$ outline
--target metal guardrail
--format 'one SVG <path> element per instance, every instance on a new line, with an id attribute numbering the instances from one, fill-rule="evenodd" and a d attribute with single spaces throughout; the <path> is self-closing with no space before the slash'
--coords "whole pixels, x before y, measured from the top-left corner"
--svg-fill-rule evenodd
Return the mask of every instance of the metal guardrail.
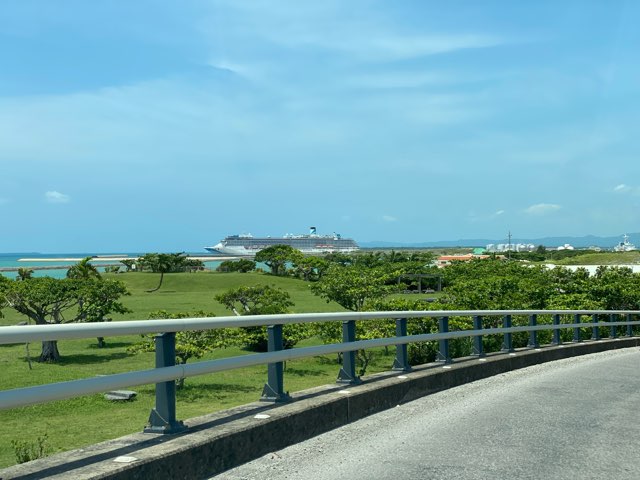
<path id="1" fill-rule="evenodd" d="M 633 326 L 640 325 L 640 321 L 632 319 L 640 315 L 640 311 L 618 310 L 460 310 L 456 311 L 409 311 L 268 315 L 135 321 L 0 327 L 0 344 L 12 344 L 28 342 L 155 333 L 156 365 L 153 369 L 9 390 L 0 391 L 0 410 L 145 384 L 156 383 L 156 403 L 144 432 L 157 433 L 176 433 L 186 428 L 176 417 L 175 380 L 204 374 L 257 365 L 268 364 L 268 374 L 261 400 L 277 402 L 289 401 L 290 397 L 284 390 L 283 361 L 333 353 L 343 353 L 343 362 L 336 381 L 345 384 L 355 384 L 361 382 L 356 373 L 356 350 L 396 345 L 396 354 L 392 370 L 410 372 L 406 345 L 414 342 L 439 341 L 437 360 L 446 363 L 452 362 L 449 347 L 449 340 L 473 337 L 472 356 L 481 357 L 485 355 L 482 339 L 484 335 L 503 335 L 502 352 L 514 352 L 512 334 L 520 332 L 529 332 L 529 348 L 539 348 L 537 333 L 544 330 L 552 330 L 552 345 L 561 345 L 560 329 L 573 329 L 573 342 L 581 341 L 581 328 L 592 328 L 592 340 L 600 340 L 600 328 L 609 327 L 609 337 L 616 337 L 620 326 L 626 327 L 625 335 L 633 337 Z M 175 333 L 180 331 L 267 326 L 269 352 L 179 365 L 175 365 Z M 282 325 L 317 322 L 342 322 L 342 343 L 283 350 Z M 375 319 L 395 320 L 396 337 L 356 340 L 356 322 Z M 407 335 L 407 323 L 410 318 L 436 318 L 438 322 L 438 333 Z M 449 331 L 451 317 L 472 317 L 473 330 Z M 502 317 L 502 328 L 483 328 L 484 317 Z M 513 316 L 528 317 L 528 326 L 513 326 Z M 551 316 L 552 324 L 537 324 L 539 315 Z M 562 317 L 572 316 L 573 323 L 561 323 Z M 599 321 L 599 316 L 607 316 L 608 322 Z M 591 322 L 582 322 L 584 316 L 590 316 Z"/>

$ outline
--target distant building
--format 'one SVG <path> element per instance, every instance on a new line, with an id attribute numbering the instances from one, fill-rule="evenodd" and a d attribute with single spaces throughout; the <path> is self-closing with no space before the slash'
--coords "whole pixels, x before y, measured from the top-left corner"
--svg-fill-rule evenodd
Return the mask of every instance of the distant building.
<path id="1" fill-rule="evenodd" d="M 501 253 L 510 251 L 517 252 L 531 252 L 535 250 L 536 246 L 532 244 L 516 243 L 506 244 L 488 244 L 486 247 L 486 252 L 495 253 Z"/>
<path id="2" fill-rule="evenodd" d="M 572 245 L 568 244 L 564 244 L 564 245 L 557 247 L 556 251 L 557 250 L 559 251 L 566 250 L 573 250 L 575 249 Z"/>
<path id="3" fill-rule="evenodd" d="M 490 258 L 490 255 L 478 255 L 471 253 L 463 255 L 443 255 L 437 258 L 436 262 L 436 266 L 440 268 L 447 266 L 454 262 L 463 261 L 468 261 L 476 259 L 483 259 Z"/>

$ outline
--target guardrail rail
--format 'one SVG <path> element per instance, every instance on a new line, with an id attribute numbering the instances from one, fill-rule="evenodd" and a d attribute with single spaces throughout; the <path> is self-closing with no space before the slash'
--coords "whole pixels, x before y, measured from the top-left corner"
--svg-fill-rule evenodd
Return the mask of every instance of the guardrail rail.
<path id="1" fill-rule="evenodd" d="M 453 311 L 402 311 L 272 315 L 132 321 L 74 324 L 12 326 L 0 328 L 0 344 L 6 344 L 140 334 L 155 334 L 155 368 L 57 383 L 0 391 L 0 409 L 6 409 L 151 383 L 156 385 L 156 399 L 145 432 L 169 434 L 186 430 L 184 424 L 176 418 L 176 401 L 175 380 L 200 375 L 262 364 L 268 364 L 267 380 L 261 400 L 282 403 L 291 399 L 284 389 L 283 361 L 334 353 L 342 353 L 342 364 L 336 381 L 346 384 L 357 384 L 361 380 L 356 374 L 356 350 L 395 346 L 396 352 L 392 370 L 408 372 L 412 369 L 408 361 L 407 344 L 415 342 L 438 341 L 437 361 L 448 363 L 452 362 L 449 345 L 450 339 L 473 338 L 472 356 L 484 357 L 483 340 L 484 335 L 503 335 L 502 352 L 510 353 L 514 351 L 512 334 L 520 332 L 529 332 L 528 348 L 539 348 L 538 331 L 552 330 L 552 345 L 561 345 L 560 330 L 573 329 L 573 342 L 581 342 L 581 329 L 592 328 L 591 340 L 601 339 L 600 329 L 609 328 L 609 337 L 614 338 L 621 332 L 630 338 L 634 334 L 633 327 L 640 325 L 638 318 L 640 311 L 617 310 L 457 310 Z M 266 326 L 268 336 L 268 352 L 178 365 L 175 364 L 175 334 L 179 331 L 250 327 Z M 342 322 L 342 343 L 288 349 L 283 349 L 282 325 L 318 322 Z M 395 322 L 395 336 L 365 340 L 356 340 L 356 321 L 387 319 Z M 407 323 L 411 318 L 437 318 L 438 333 L 407 335 Z M 449 321 L 455 317 L 472 317 L 473 330 L 449 331 Z M 498 317 L 502 319 L 502 327 L 483 328 L 485 317 Z M 528 317 L 527 325 L 513 326 L 513 319 L 515 317 Z M 551 316 L 551 324 L 539 324 L 537 318 L 542 315 Z M 571 318 L 571 323 L 562 323 L 562 318 Z"/>

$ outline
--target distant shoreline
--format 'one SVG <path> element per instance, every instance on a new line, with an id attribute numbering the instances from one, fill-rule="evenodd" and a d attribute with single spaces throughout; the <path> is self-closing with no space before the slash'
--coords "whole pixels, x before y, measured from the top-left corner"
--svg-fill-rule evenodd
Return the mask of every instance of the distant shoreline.
<path id="1" fill-rule="evenodd" d="M 49 257 L 47 258 L 19 258 L 17 262 L 78 262 L 87 257 L 72 257 L 62 258 L 58 257 L 54 258 Z M 244 257 L 236 256 L 224 256 L 187 256 L 188 259 L 204 261 L 236 260 Z M 123 260 L 136 260 L 140 257 L 120 256 L 122 257 L 113 256 L 98 257 L 100 256 L 91 258 L 90 262 L 113 262 L 115 261 L 120 262 Z"/>

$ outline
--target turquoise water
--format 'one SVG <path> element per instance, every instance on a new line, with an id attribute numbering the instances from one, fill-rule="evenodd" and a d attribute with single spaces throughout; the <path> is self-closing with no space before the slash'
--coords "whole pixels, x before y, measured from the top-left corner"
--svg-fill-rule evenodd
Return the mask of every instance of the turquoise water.
<path id="1" fill-rule="evenodd" d="M 17 268 L 23 267 L 26 268 L 44 266 L 61 266 L 61 269 L 34 270 L 33 277 L 49 276 L 55 278 L 65 278 L 68 267 L 74 265 L 77 261 L 38 261 L 39 258 L 47 259 L 54 258 L 76 258 L 81 259 L 88 256 L 111 255 L 134 257 L 141 255 L 140 253 L 125 253 L 119 252 L 114 254 L 78 253 L 50 254 L 29 253 L 17 254 L 0 254 L 0 268 L 6 267 Z M 103 272 L 105 268 L 100 268 L 100 265 L 118 263 L 110 258 L 93 259 L 92 263 L 97 266 L 99 271 Z M 222 262 L 217 261 L 204 261 L 205 268 L 213 270 Z M 17 272 L 12 272 L 0 271 L 0 274 L 9 278 L 16 278 Z M 34 261 L 19 261 L 25 258 L 31 259 Z M 193 253 L 194 256 L 203 256 L 198 253 Z"/>

